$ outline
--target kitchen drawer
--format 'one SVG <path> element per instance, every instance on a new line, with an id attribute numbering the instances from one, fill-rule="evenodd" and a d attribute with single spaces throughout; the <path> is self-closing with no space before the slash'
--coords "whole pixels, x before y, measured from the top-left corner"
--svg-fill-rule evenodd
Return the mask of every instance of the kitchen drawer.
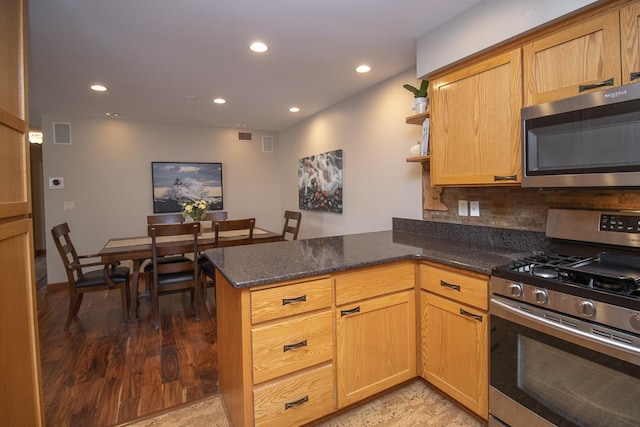
<path id="1" fill-rule="evenodd" d="M 291 426 L 304 424 L 329 414 L 335 411 L 334 385 L 333 378 L 333 364 L 328 364 L 287 378 L 283 380 L 267 384 L 254 388 L 254 413 L 256 426 L 273 425 Z"/>
<path id="2" fill-rule="evenodd" d="M 336 291 L 336 305 L 341 305 L 361 300 L 415 287 L 415 266 L 413 261 L 399 263 L 385 264 L 380 266 L 368 267 L 334 275 Z"/>
<path id="3" fill-rule="evenodd" d="M 420 264 L 420 282 L 421 288 L 428 291 L 483 310 L 488 310 L 488 277 L 484 275 L 446 267 L 439 267 L 429 264 Z"/>
<path id="4" fill-rule="evenodd" d="M 254 385 L 268 380 L 333 359 L 333 330 L 332 313 L 329 309 L 324 311 L 303 316 L 299 316 L 272 323 L 252 328 Z"/>
<path id="5" fill-rule="evenodd" d="M 331 306 L 332 298 L 331 280 L 327 277 L 322 279 L 259 290 L 251 292 L 251 303 L 252 323 L 254 324 L 265 321 L 303 313 L 324 308 Z"/>

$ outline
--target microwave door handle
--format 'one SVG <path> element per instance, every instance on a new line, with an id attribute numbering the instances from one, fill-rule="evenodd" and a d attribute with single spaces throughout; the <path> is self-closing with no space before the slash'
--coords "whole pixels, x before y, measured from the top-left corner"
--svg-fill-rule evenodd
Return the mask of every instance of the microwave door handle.
<path id="1" fill-rule="evenodd" d="M 640 72 L 638 71 L 634 72 L 631 72 L 630 75 L 630 80 L 632 81 L 637 79 L 640 78 Z"/>
<path id="2" fill-rule="evenodd" d="M 579 92 L 583 92 L 583 91 L 597 88 L 605 86 L 613 86 L 614 84 L 614 79 L 612 78 L 607 80 L 588 85 L 580 85 L 579 88 Z"/>
<path id="3" fill-rule="evenodd" d="M 509 175 L 505 176 L 494 176 L 494 181 L 516 181 L 517 179 L 517 175 Z"/>

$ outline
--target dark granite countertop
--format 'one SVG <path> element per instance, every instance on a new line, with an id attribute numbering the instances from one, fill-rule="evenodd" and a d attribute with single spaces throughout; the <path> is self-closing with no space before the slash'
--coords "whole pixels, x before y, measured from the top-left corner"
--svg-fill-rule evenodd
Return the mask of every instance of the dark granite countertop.
<path id="1" fill-rule="evenodd" d="M 509 263 L 513 260 L 530 254 L 532 250 L 513 249 L 501 247 L 483 242 L 474 244 L 474 240 L 463 240 L 396 230 L 329 237 L 212 249 L 205 251 L 206 255 L 234 287 L 240 288 L 332 273 L 344 270 L 370 266 L 402 260 L 417 259 L 428 260 L 489 275 L 492 267 Z"/>

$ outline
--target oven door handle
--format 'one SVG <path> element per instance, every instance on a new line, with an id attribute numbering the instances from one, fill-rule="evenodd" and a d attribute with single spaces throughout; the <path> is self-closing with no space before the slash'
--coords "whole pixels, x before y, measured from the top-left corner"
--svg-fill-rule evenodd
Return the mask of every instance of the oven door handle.
<path id="1" fill-rule="evenodd" d="M 627 344 L 582 331 L 550 319 L 546 318 L 542 315 L 536 314 L 535 310 L 542 312 L 547 311 L 536 307 L 530 307 L 525 304 L 498 296 L 492 294 L 490 302 L 490 314 L 521 325 L 573 343 L 628 362 L 640 367 L 640 349 Z M 588 323 L 577 319 L 572 319 L 572 323 L 583 324 Z"/>

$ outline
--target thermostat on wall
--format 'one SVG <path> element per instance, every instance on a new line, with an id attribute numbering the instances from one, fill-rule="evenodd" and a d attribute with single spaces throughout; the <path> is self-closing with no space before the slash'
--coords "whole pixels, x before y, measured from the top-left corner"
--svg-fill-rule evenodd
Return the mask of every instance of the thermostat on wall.
<path id="1" fill-rule="evenodd" d="M 60 177 L 50 177 L 49 180 L 49 189 L 63 189 L 64 187 L 64 178 Z"/>

